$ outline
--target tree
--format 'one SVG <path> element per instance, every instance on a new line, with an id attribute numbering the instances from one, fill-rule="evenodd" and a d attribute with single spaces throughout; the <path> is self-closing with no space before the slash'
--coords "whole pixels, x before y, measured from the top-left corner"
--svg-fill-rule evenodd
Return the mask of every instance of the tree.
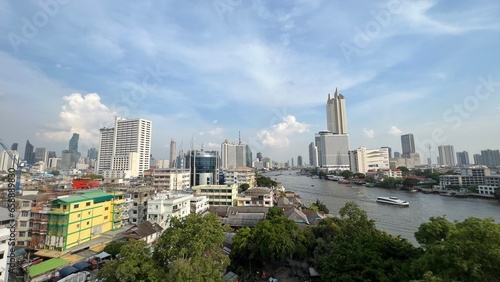
<path id="1" fill-rule="evenodd" d="M 421 273 L 432 271 L 434 276 L 445 281 L 500 281 L 500 224 L 496 224 L 493 219 L 480 219 L 471 217 L 466 219 L 462 222 L 457 222 L 451 223 L 441 217 L 439 218 L 431 218 L 430 222 L 422 224 L 415 236 L 420 244 L 421 243 L 425 251 L 421 257 L 415 262 L 414 268 Z"/>
<path id="2" fill-rule="evenodd" d="M 250 185 L 248 183 L 244 183 L 239 186 L 239 187 L 241 190 L 243 192 L 250 188 Z"/>
<path id="3" fill-rule="evenodd" d="M 182 219 L 172 218 L 171 223 L 171 227 L 165 230 L 155 246 L 153 254 L 153 259 L 158 263 L 159 267 L 166 268 L 168 281 L 221 281 L 223 272 L 229 263 L 227 255 L 223 251 L 223 243 L 225 240 L 225 233 L 229 228 L 222 225 L 219 219 L 216 215 L 210 214 L 203 216 L 196 214 L 191 214 Z"/>
<path id="4" fill-rule="evenodd" d="M 266 219 L 271 220 L 275 218 L 279 218 L 284 217 L 284 213 L 283 208 L 277 207 L 278 206 L 274 206 L 269 208 L 267 213 L 266 215 Z"/>
<path id="5" fill-rule="evenodd" d="M 135 281 L 152 282 L 157 282 L 164 281 L 165 274 L 162 269 L 158 267 L 151 257 L 151 251 L 147 243 L 141 240 L 132 240 L 121 247 L 119 258 L 111 261 L 106 264 L 105 267 L 98 272 L 97 278 L 102 279 L 108 282 L 131 282 Z"/>
<path id="6" fill-rule="evenodd" d="M 390 177 L 386 177 L 378 184 L 380 187 L 387 188 L 394 188 L 399 184 L 401 184 L 401 179 Z"/>
<path id="7" fill-rule="evenodd" d="M 339 174 L 346 179 L 348 179 L 354 174 L 349 170 L 344 170 L 339 173 Z"/>
<path id="8" fill-rule="evenodd" d="M 402 171 L 402 175 L 405 176 L 406 176 L 410 175 L 410 172 L 408 168 L 404 166 L 400 166 L 396 168 L 401 171 Z"/>
<path id="9" fill-rule="evenodd" d="M 119 254 L 122 246 L 126 245 L 126 242 L 112 242 L 108 244 L 107 244 L 103 250 L 104 251 L 112 255 L 114 259 L 118 254 Z"/>
<path id="10" fill-rule="evenodd" d="M 323 202 L 318 199 L 317 198 L 316 202 L 312 203 L 311 208 L 314 208 L 318 210 L 318 211 L 322 211 L 323 213 L 327 214 L 329 213 L 329 209 L 327 207 Z"/>
<path id="11" fill-rule="evenodd" d="M 60 171 L 56 170 L 52 170 L 51 172 L 50 170 L 50 174 L 55 175 L 53 176 L 57 176 L 60 175 Z"/>
<path id="12" fill-rule="evenodd" d="M 408 187 L 411 188 L 416 185 L 417 185 L 419 181 L 417 180 L 419 179 L 414 178 L 406 177 L 403 181 L 402 183 L 404 187 Z"/>
<path id="13" fill-rule="evenodd" d="M 257 187 L 266 187 L 270 188 L 275 187 L 277 186 L 277 182 L 268 177 L 260 175 L 257 175 L 256 178 L 256 183 Z"/>

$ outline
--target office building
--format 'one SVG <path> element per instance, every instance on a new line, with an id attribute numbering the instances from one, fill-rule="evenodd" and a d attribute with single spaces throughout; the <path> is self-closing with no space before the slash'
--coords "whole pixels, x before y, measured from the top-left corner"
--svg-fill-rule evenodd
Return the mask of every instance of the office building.
<path id="1" fill-rule="evenodd" d="M 219 160 L 219 151 L 206 151 L 190 150 L 186 157 L 186 168 L 190 170 L 190 176 L 191 186 L 206 185 L 211 185 L 218 184 L 219 176 L 219 169 L 220 165 Z"/>
<path id="2" fill-rule="evenodd" d="M 177 161 L 176 163 L 177 155 L 176 142 L 172 139 L 170 143 L 170 152 L 169 167 L 172 168 L 176 168 L 177 166 Z"/>
<path id="3" fill-rule="evenodd" d="M 456 153 L 457 159 L 457 164 L 460 166 L 466 166 L 470 165 L 469 156 L 468 152 L 466 151 L 462 151 L 464 152 L 458 152 Z"/>
<path id="4" fill-rule="evenodd" d="M 25 161 L 29 164 L 34 164 L 34 156 L 35 158 L 34 150 L 34 146 L 27 140 L 25 148 L 24 157 L 24 161 Z"/>
<path id="5" fill-rule="evenodd" d="M 450 145 L 442 145 L 438 147 L 439 158 L 440 162 L 438 164 L 442 166 L 454 166 L 456 165 L 454 147 Z"/>
<path id="6" fill-rule="evenodd" d="M 58 169 L 64 170 L 68 170 L 74 168 L 74 166 L 72 166 L 73 152 L 74 151 L 67 150 L 63 150 L 60 162 L 58 162 Z"/>
<path id="7" fill-rule="evenodd" d="M 259 162 L 262 162 L 263 157 L 261 152 L 258 152 L 257 154 L 257 158 Z"/>
<path id="8" fill-rule="evenodd" d="M 406 134 L 401 136 L 402 151 L 403 157 L 408 156 L 411 154 L 415 154 L 416 152 L 414 138 L 413 134 L 409 133 L 411 134 Z"/>
<path id="9" fill-rule="evenodd" d="M 46 148 L 36 148 L 35 150 L 35 154 L 34 163 L 40 162 L 41 161 L 47 164 L 48 160 L 48 154 Z"/>
<path id="10" fill-rule="evenodd" d="M 327 124 L 327 130 L 334 134 L 348 134 L 347 126 L 346 109 L 345 104 L 345 100 L 343 95 L 338 93 L 337 88 L 332 99 L 328 93 L 328 96 L 326 108 Z"/>
<path id="11" fill-rule="evenodd" d="M 389 156 L 389 158 L 392 158 L 392 148 L 390 147 L 385 146 L 380 148 L 387 148 Z"/>
<path id="12" fill-rule="evenodd" d="M 98 159 L 98 150 L 95 148 L 90 148 L 87 153 L 87 158 L 91 159 L 96 160 Z"/>
<path id="13" fill-rule="evenodd" d="M 298 156 L 297 159 L 297 166 L 299 167 L 303 167 L 303 161 L 302 156 Z"/>
<path id="14" fill-rule="evenodd" d="M 246 145 L 241 143 L 235 144 L 236 143 L 231 143 L 226 139 L 221 145 L 221 167 L 222 169 L 242 167 L 247 167 L 246 155 L 247 157 L 246 150 Z"/>
<path id="15" fill-rule="evenodd" d="M 100 190 L 88 191 L 76 195 L 59 197 L 53 201 L 49 212 L 48 231 L 45 244 L 50 251 L 54 249 L 62 251 L 78 245 L 95 238 L 99 237 L 102 233 L 122 227 L 122 206 L 124 203 L 123 195 L 121 192 L 107 193 Z"/>
<path id="16" fill-rule="evenodd" d="M 366 149 L 366 147 L 360 147 L 359 149 L 353 150 L 349 152 L 350 170 L 355 173 L 367 173 L 368 171 L 389 170 L 390 168 L 389 156 L 389 152 L 388 148 L 372 149 Z"/>
<path id="17" fill-rule="evenodd" d="M 318 159 L 318 151 L 316 146 L 314 142 L 311 142 L 309 146 L 309 164 L 314 167 L 318 167 L 319 162 Z"/>
<path id="18" fill-rule="evenodd" d="M 321 167 L 334 169 L 349 170 L 349 136 L 345 134 L 333 134 L 328 131 L 322 131 L 317 133 L 315 137 L 315 144 L 317 148 L 318 154 L 318 166 Z"/>
<path id="19" fill-rule="evenodd" d="M 13 143 L 11 146 L 11 150 L 13 150 L 17 151 L 18 149 L 18 143 Z"/>
<path id="20" fill-rule="evenodd" d="M 245 151 L 246 153 L 246 167 L 253 167 L 253 161 L 252 152 L 249 145 L 246 145 Z"/>
<path id="21" fill-rule="evenodd" d="M 481 154 L 474 154 L 473 157 L 475 166 L 476 165 L 483 165 L 483 161 L 482 156 Z"/>
<path id="22" fill-rule="evenodd" d="M 401 158 L 401 153 L 396 151 L 395 153 L 394 151 L 394 158 Z"/>

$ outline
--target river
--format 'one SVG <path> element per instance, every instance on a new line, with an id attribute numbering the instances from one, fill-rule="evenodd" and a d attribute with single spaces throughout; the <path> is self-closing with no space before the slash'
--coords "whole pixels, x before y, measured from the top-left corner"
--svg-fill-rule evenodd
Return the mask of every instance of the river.
<path id="1" fill-rule="evenodd" d="M 300 196 L 304 204 L 309 205 L 318 199 L 326 205 L 332 214 L 337 215 L 340 208 L 344 206 L 346 202 L 353 201 L 358 204 L 360 208 L 367 212 L 368 217 L 374 220 L 377 228 L 395 236 L 399 235 L 417 245 L 414 235 L 421 223 L 428 222 L 430 217 L 444 216 L 451 221 L 462 221 L 468 217 L 487 218 L 493 218 L 496 223 L 500 223 L 500 201 L 489 199 L 467 198 L 458 198 L 442 196 L 435 194 L 425 194 L 418 192 L 412 192 L 364 186 L 339 184 L 335 181 L 316 179 L 301 175 L 296 175 L 295 171 L 290 172 L 285 171 L 280 175 L 275 172 L 263 174 L 279 182 L 289 191 L 296 191 Z M 377 203 L 375 199 L 379 196 L 394 196 L 409 202 L 411 207 L 405 208 Z"/>

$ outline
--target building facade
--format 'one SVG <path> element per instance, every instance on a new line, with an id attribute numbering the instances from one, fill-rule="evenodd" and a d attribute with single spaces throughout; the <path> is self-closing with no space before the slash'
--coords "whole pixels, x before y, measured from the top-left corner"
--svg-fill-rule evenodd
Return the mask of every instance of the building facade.
<path id="1" fill-rule="evenodd" d="M 204 151 L 192 150 L 188 152 L 186 159 L 187 168 L 190 172 L 190 176 L 191 186 L 206 185 L 214 185 L 218 184 L 219 176 L 219 170 L 220 164 L 218 151 Z"/>
<path id="2" fill-rule="evenodd" d="M 413 134 L 409 133 L 401 136 L 402 152 L 404 158 L 404 155 L 415 154 L 416 152 L 415 143 Z"/>
<path id="3" fill-rule="evenodd" d="M 250 188 L 237 197 L 237 206 L 248 206 L 269 207 L 273 207 L 273 192 L 271 189 L 264 187 L 253 187 L 255 188 Z"/>
<path id="4" fill-rule="evenodd" d="M 200 185 L 192 187 L 193 191 L 195 192 L 195 196 L 207 196 L 209 200 L 209 206 L 236 206 L 236 202 L 238 191 L 238 185 Z"/>
<path id="5" fill-rule="evenodd" d="M 191 211 L 191 206 L 190 202 L 193 197 L 193 194 L 176 194 L 169 192 L 164 191 L 155 194 L 150 197 L 147 202 L 147 220 L 151 222 L 157 224 L 164 229 L 170 227 L 170 222 L 171 218 L 176 217 L 180 219 L 185 217 L 189 215 Z"/>
<path id="6" fill-rule="evenodd" d="M 327 126 L 327 130 L 334 134 L 348 134 L 346 113 L 345 100 L 343 95 L 338 93 L 337 88 L 332 99 L 329 93 L 326 106 Z"/>
<path id="7" fill-rule="evenodd" d="M 238 188 L 241 184 L 249 184 L 250 187 L 254 187 L 256 183 L 254 168 L 242 167 L 239 168 L 227 169 L 223 171 L 224 175 L 224 184 L 229 185 L 237 184 Z"/>
<path id="8" fill-rule="evenodd" d="M 315 144 L 317 148 L 318 154 L 318 166 L 320 167 L 336 169 L 347 170 L 349 169 L 349 136 L 345 134 L 333 134 L 328 131 L 322 131 L 317 133 L 315 137 Z"/>
<path id="9" fill-rule="evenodd" d="M 366 147 L 360 147 L 359 149 L 353 150 L 349 152 L 350 170 L 355 173 L 366 173 L 369 171 L 386 170 L 390 169 L 389 154 L 388 148 L 372 149 L 366 149 Z"/>
<path id="10" fill-rule="evenodd" d="M 165 168 L 158 168 L 144 171 L 144 180 L 150 185 L 154 187 L 159 190 L 185 190 L 190 188 L 190 171 L 187 169 Z"/>
<path id="11" fill-rule="evenodd" d="M 458 152 L 456 153 L 457 159 L 457 165 L 462 166 L 468 166 L 470 165 L 469 154 L 467 151 L 462 151 L 464 152 Z"/>
<path id="12" fill-rule="evenodd" d="M 439 159 L 440 161 L 439 165 L 444 166 L 455 166 L 456 164 L 454 148 L 452 145 L 440 145 L 442 146 L 438 146 Z"/>
<path id="13" fill-rule="evenodd" d="M 247 158 L 246 147 L 248 147 L 244 144 L 238 143 L 240 144 L 231 143 L 226 139 L 221 145 L 221 168 L 224 169 L 242 167 L 246 167 L 247 165 L 246 156 Z"/>

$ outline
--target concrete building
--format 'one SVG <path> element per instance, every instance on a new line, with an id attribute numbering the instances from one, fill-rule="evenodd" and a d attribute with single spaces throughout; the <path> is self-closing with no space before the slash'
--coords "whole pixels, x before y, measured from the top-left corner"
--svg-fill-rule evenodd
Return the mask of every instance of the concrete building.
<path id="1" fill-rule="evenodd" d="M 176 142 L 172 139 L 170 143 L 170 155 L 169 164 L 169 168 L 177 168 L 177 164 L 176 160 L 177 154 Z M 165 168 L 167 167 L 163 167 L 161 168 Z"/>
<path id="2" fill-rule="evenodd" d="M 236 143 L 231 143 L 226 139 L 221 145 L 221 168 L 224 169 L 242 167 L 247 167 L 246 156 L 246 145 L 241 143 L 235 144 Z"/>
<path id="3" fill-rule="evenodd" d="M 147 220 L 153 224 L 157 224 L 164 229 L 170 227 L 170 222 L 171 218 L 176 217 L 180 219 L 185 217 L 190 214 L 191 210 L 190 202 L 193 197 L 192 194 L 179 194 L 163 191 L 150 196 L 150 197 L 147 201 Z"/>
<path id="4" fill-rule="evenodd" d="M 318 167 L 345 170 L 349 170 L 349 136 L 345 134 L 334 134 L 328 131 L 322 131 L 317 133 L 315 137 L 315 144 L 317 148 L 318 154 Z"/>
<path id="5" fill-rule="evenodd" d="M 236 202 L 238 191 L 238 185 L 200 185 L 192 187 L 192 189 L 195 193 L 195 196 L 207 196 L 209 199 L 209 206 L 236 206 Z"/>
<path id="6" fill-rule="evenodd" d="M 98 158 L 98 150 L 95 148 L 90 148 L 87 152 L 87 158 L 95 160 L 99 159 Z"/>
<path id="7" fill-rule="evenodd" d="M 480 154 L 474 154 L 473 156 L 474 164 L 477 165 L 483 165 L 484 163 L 482 157 L 482 155 Z"/>
<path id="8" fill-rule="evenodd" d="M 194 196 L 190 201 L 191 209 L 191 213 L 202 214 L 203 214 L 208 211 L 209 207 L 209 198 L 206 196 Z"/>
<path id="9" fill-rule="evenodd" d="M 158 168 L 144 171 L 144 178 L 145 182 L 154 187 L 158 190 L 185 190 L 190 188 L 190 171 L 187 169 L 165 168 Z"/>
<path id="10" fill-rule="evenodd" d="M 140 169 L 140 156 L 138 152 L 129 152 L 122 154 L 115 154 L 112 156 L 112 160 L 111 164 L 112 168 L 111 172 L 122 172 L 125 174 L 130 175 L 130 177 L 138 177 L 140 174 L 139 167 Z"/>
<path id="11" fill-rule="evenodd" d="M 131 206 L 128 213 L 129 219 L 129 224 L 136 224 L 145 221 L 147 218 L 147 201 L 149 197 L 153 196 L 156 190 L 154 187 L 148 186 L 138 186 L 127 189 L 127 198 L 130 198 L 132 201 Z"/>
<path id="12" fill-rule="evenodd" d="M 111 170 L 112 166 L 113 147 L 114 137 L 114 128 L 101 128 L 100 131 L 101 135 L 100 136 L 100 142 L 98 154 L 97 169 L 98 173 L 102 174 L 105 170 Z"/>
<path id="13" fill-rule="evenodd" d="M 319 162 L 318 159 L 318 151 L 314 141 L 309 144 L 309 164 L 314 167 L 318 167 Z"/>
<path id="14" fill-rule="evenodd" d="M 124 237 L 128 240 L 134 239 L 135 240 L 140 240 L 144 241 L 149 245 L 156 243 L 158 239 L 164 230 L 158 224 L 149 222 L 148 220 L 143 222 L 139 223 L 132 226 L 123 233 Z"/>
<path id="15" fill-rule="evenodd" d="M 204 151 L 192 150 L 187 153 L 186 168 L 190 170 L 190 175 L 191 187 L 201 185 L 217 185 L 219 177 L 219 151 Z"/>
<path id="16" fill-rule="evenodd" d="M 116 192 L 112 194 L 99 190 L 90 190 L 77 195 L 59 197 L 53 201 L 49 214 L 48 233 L 45 244 L 47 248 L 62 251 L 98 237 L 103 233 L 108 231 L 117 229 L 122 226 L 122 206 L 124 202 L 122 193 Z"/>
<path id="17" fill-rule="evenodd" d="M 297 166 L 299 167 L 303 167 L 303 160 L 302 156 L 298 156 L 297 159 Z"/>
<path id="18" fill-rule="evenodd" d="M 349 152 L 350 170 L 355 173 L 365 173 L 369 171 L 378 170 L 387 170 L 390 168 L 389 157 L 389 153 L 388 148 L 372 149 L 366 149 L 366 147 L 360 147 L 359 149 L 353 150 Z"/>
<path id="19" fill-rule="evenodd" d="M 10 226 L 11 220 L 10 213 L 8 209 L 0 206 L 0 281 L 7 281 L 8 278 L 9 266 L 7 263 L 10 259 L 9 254 L 10 249 L 9 241 L 11 233 L 10 230 Z M 14 276 L 14 273 L 10 274 Z M 10 281 L 16 281 L 14 280 L 9 280 Z"/>
<path id="20" fill-rule="evenodd" d="M 242 184 L 249 184 L 250 187 L 254 187 L 256 183 L 254 168 L 243 167 L 239 167 L 241 168 L 226 169 L 224 172 L 225 185 L 231 185 L 235 184 L 239 187 Z"/>
<path id="21" fill-rule="evenodd" d="M 444 166 L 455 166 L 456 164 L 454 148 L 452 145 L 440 145 L 442 146 L 438 146 L 439 159 L 440 161 L 439 165 Z"/>
<path id="22" fill-rule="evenodd" d="M 44 162 L 46 165 L 48 162 L 48 153 L 46 149 L 47 148 L 36 148 L 35 151 L 35 156 L 34 163 L 40 162 Z"/>
<path id="23" fill-rule="evenodd" d="M 465 168 L 460 170 L 460 175 L 442 175 L 439 177 L 441 189 L 445 189 L 449 186 L 461 187 L 465 187 L 485 185 L 488 183 L 487 187 L 488 186 L 493 183 L 494 184 L 496 180 L 486 180 L 492 178 L 491 174 L 490 169 L 484 166 L 474 166 L 476 167 Z M 496 179 L 497 176 L 493 176 L 493 179 Z"/>
<path id="24" fill-rule="evenodd" d="M 403 166 L 409 168 L 409 169 L 414 168 L 420 165 L 421 165 L 420 158 L 419 154 L 414 153 L 416 154 L 412 154 L 400 155 L 403 157 L 399 158 L 394 158 L 390 159 L 390 168 L 397 168 Z"/>
<path id="25" fill-rule="evenodd" d="M 31 212 L 32 208 L 36 207 L 37 203 L 36 204 L 37 195 L 26 195 L 24 196 L 19 196 L 15 198 L 16 202 L 17 211 L 19 214 L 16 220 L 16 230 L 17 234 L 15 243 L 17 247 L 24 248 L 29 247 L 31 240 L 31 230 L 34 224 L 31 222 L 32 216 Z"/>
<path id="26" fill-rule="evenodd" d="M 328 93 L 328 97 L 326 107 L 327 126 L 327 130 L 334 134 L 348 134 L 346 113 L 345 100 L 343 95 L 338 93 L 337 88 L 332 99 Z"/>
<path id="27" fill-rule="evenodd" d="M 256 187 L 248 189 L 244 192 L 237 196 L 237 206 L 247 206 L 272 207 L 273 205 L 273 192 L 271 189 L 264 187 Z"/>
<path id="28" fill-rule="evenodd" d="M 24 161 L 25 161 L 29 164 L 34 164 L 34 160 L 35 156 L 34 151 L 34 146 L 29 142 L 31 141 L 27 140 L 25 148 L 24 157 Z"/>
<path id="29" fill-rule="evenodd" d="M 469 155 L 467 151 L 462 151 L 464 152 L 458 152 L 456 153 L 457 159 L 457 165 L 462 166 L 470 166 Z"/>
<path id="30" fill-rule="evenodd" d="M 490 167 L 495 167 L 500 166 L 500 151 L 498 150 L 494 150 L 488 149 L 486 150 L 481 150 L 481 159 L 483 163 L 483 165 Z"/>

